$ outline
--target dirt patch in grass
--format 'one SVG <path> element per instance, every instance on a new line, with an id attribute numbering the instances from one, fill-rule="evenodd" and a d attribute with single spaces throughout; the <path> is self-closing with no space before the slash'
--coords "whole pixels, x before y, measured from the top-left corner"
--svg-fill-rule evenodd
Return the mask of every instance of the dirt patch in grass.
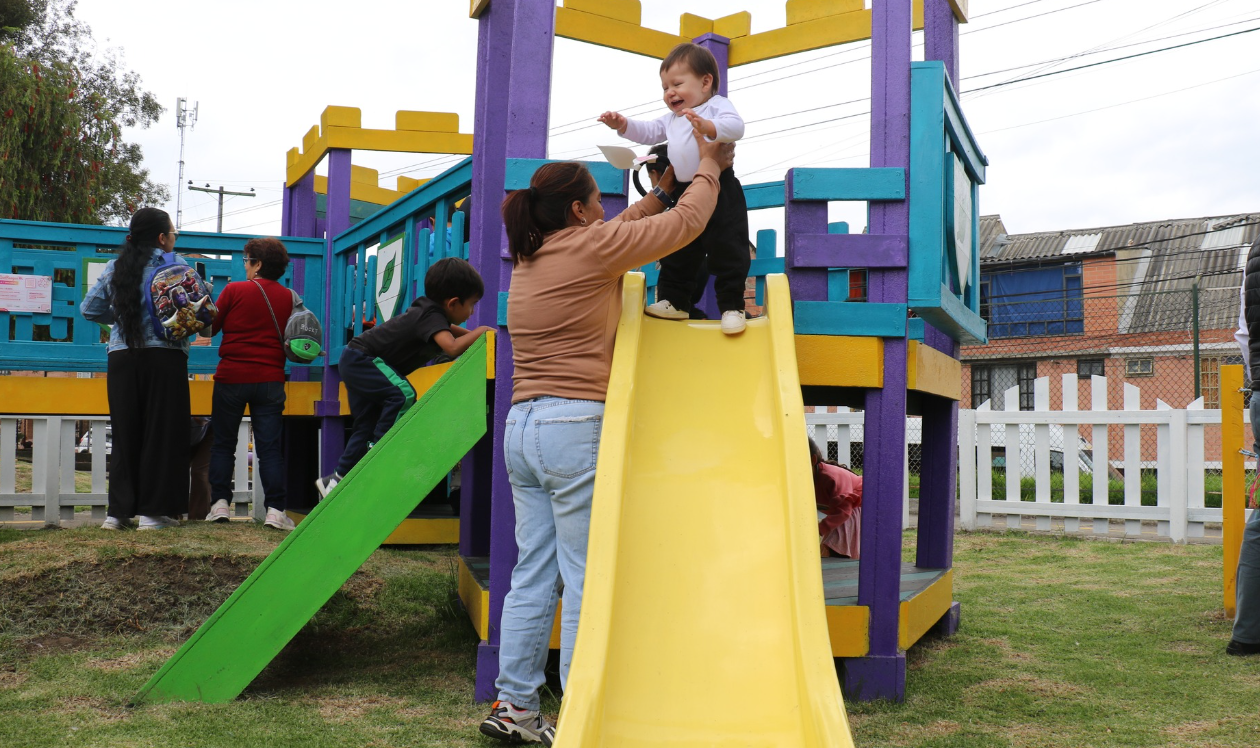
<path id="1" fill-rule="evenodd" d="M 314 700 L 320 715 L 327 722 L 333 724 L 346 724 L 360 720 L 370 712 L 383 709 L 396 710 L 404 705 L 405 701 L 398 698 L 379 695 L 369 696 L 343 696 L 318 698 Z"/>
<path id="2" fill-rule="evenodd" d="M 135 652 L 118 657 L 98 658 L 91 659 L 85 663 L 86 667 L 107 672 L 116 671 L 123 671 L 156 663 L 164 662 L 174 655 L 177 650 L 173 647 L 163 647 L 157 649 Z"/>
<path id="3" fill-rule="evenodd" d="M 120 558 L 74 562 L 34 574 L 9 578 L 0 590 L 0 633 L 32 639 L 34 646 L 44 646 L 45 640 L 60 648 L 74 648 L 74 641 L 122 633 L 142 633 L 162 630 L 179 635 L 187 635 L 221 604 L 255 567 L 257 559 L 213 556 L 197 558 L 163 555 L 139 555 Z"/>
<path id="4" fill-rule="evenodd" d="M 1040 699 L 1074 699 L 1082 697 L 1087 693 L 1086 689 L 1071 683 L 1040 678 L 1030 674 L 1020 674 L 1013 676 L 986 680 L 969 687 L 964 691 L 964 699 L 982 702 L 994 694 L 1021 693 Z"/>

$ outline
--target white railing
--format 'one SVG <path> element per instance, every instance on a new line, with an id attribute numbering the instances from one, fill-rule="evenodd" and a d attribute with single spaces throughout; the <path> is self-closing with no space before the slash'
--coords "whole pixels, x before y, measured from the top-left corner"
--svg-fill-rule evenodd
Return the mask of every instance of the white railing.
<path id="1" fill-rule="evenodd" d="M 826 455 L 829 443 L 836 445 L 837 461 L 845 466 L 851 464 L 852 444 L 864 442 L 864 412 L 842 407 L 838 413 L 815 412 L 806 414 L 807 433 Z M 907 450 L 903 463 L 903 527 L 910 527 L 910 446 L 921 445 L 921 417 L 907 417 Z"/>
<path id="2" fill-rule="evenodd" d="M 1008 528 L 1022 528 L 1024 517 L 1035 517 L 1036 530 L 1052 530 L 1054 518 L 1062 518 L 1064 532 L 1109 533 L 1111 520 L 1124 520 L 1125 535 L 1140 536 L 1143 521 L 1155 522 L 1157 534 L 1177 542 L 1204 535 L 1204 524 L 1222 522 L 1222 509 L 1205 507 L 1205 482 L 1209 471 L 1218 472 L 1220 461 L 1205 462 L 1205 427 L 1222 423 L 1220 410 L 1204 410 L 1201 397 L 1184 409 L 1174 409 L 1159 400 L 1155 410 L 1142 410 L 1139 387 L 1123 384 L 1123 410 L 1108 410 L 1106 378 L 1094 376 L 1091 382 L 1091 402 L 1088 410 L 1078 410 L 1076 374 L 1063 374 L 1062 409 L 1050 410 L 1049 379 L 1041 378 L 1034 382 L 1034 411 L 1018 411 L 1018 386 L 1005 391 L 1005 410 L 992 412 L 987 401 L 976 409 L 959 411 L 959 481 L 960 525 L 965 529 L 993 526 L 993 515 L 1005 515 Z M 1155 504 L 1142 505 L 1142 469 L 1155 476 Z M 1143 460 L 1143 426 L 1155 426 L 1155 461 Z M 1122 459 L 1112 461 L 1111 428 L 1122 426 Z M 1109 504 L 1111 483 L 1119 479 L 1123 487 L 1123 504 Z M 1062 500 L 1052 501 L 1052 470 L 1061 472 Z M 1033 501 L 1021 500 L 1021 478 L 1031 478 L 1034 484 Z M 1089 475 L 1091 504 L 1081 504 L 1081 475 Z M 1061 469 L 1052 448 L 1052 431 L 1068 437 L 1060 439 Z M 994 465 L 994 447 L 1000 436 L 1006 459 Z M 1005 486 L 1002 497 L 994 496 L 994 475 L 1003 477 Z M 1090 441 L 1079 435 L 1081 426 L 1090 427 Z"/>
<path id="3" fill-rule="evenodd" d="M 57 526 L 74 518 L 75 507 L 89 507 L 93 520 L 102 520 L 106 517 L 107 497 L 107 453 L 110 448 L 110 439 L 106 437 L 109 420 L 94 416 L 52 415 L 0 416 L 0 522 L 31 521 Z M 237 443 L 233 491 L 233 514 L 240 517 L 252 515 L 260 520 L 264 511 L 260 480 L 252 480 L 249 451 L 250 425 L 248 417 L 241 422 Z M 90 421 L 90 489 L 86 492 L 76 492 L 75 421 Z M 18 449 L 16 444 L 18 423 L 24 420 L 33 421 L 31 444 L 31 484 L 29 490 L 17 491 Z M 256 456 L 253 469 L 257 470 Z"/>

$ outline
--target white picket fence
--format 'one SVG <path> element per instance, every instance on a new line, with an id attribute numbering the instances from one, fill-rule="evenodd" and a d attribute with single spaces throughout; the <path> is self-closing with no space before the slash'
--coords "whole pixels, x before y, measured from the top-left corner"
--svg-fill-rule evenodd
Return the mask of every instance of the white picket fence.
<path id="1" fill-rule="evenodd" d="M 1157 534 L 1177 542 L 1204 535 L 1204 524 L 1222 522 L 1222 509 L 1204 507 L 1205 477 L 1209 470 L 1219 470 L 1220 460 L 1205 461 L 1205 426 L 1221 423 L 1221 411 L 1204 409 L 1201 397 L 1184 409 L 1175 409 L 1158 400 L 1156 410 L 1142 410 L 1139 387 L 1123 384 L 1123 410 L 1108 410 L 1106 378 L 1092 377 L 1090 409 L 1078 410 L 1076 374 L 1064 374 L 1061 410 L 1050 410 L 1049 379 L 1040 377 L 1034 384 L 1034 411 L 1018 411 L 1018 386 L 1005 391 L 1005 411 L 990 411 L 988 401 L 976 409 L 959 411 L 959 484 L 960 524 L 965 529 L 994 526 L 994 515 L 1004 515 L 1007 528 L 1022 528 L 1024 517 L 1034 517 L 1036 530 L 1052 530 L 1055 518 L 1062 519 L 1064 532 L 1109 533 L 1111 520 L 1123 520 L 1126 536 L 1141 535 L 1143 521 L 1154 522 Z M 1069 436 L 1062 440 L 1062 500 L 1052 501 L 1052 429 Z M 1142 469 L 1154 470 L 1157 488 L 1154 506 L 1142 506 Z M 1155 425 L 1156 461 L 1142 460 L 1142 425 Z M 1123 504 L 1109 505 L 1109 467 L 1123 474 Z M 1123 426 L 1123 460 L 1111 461 L 1109 426 Z M 1034 501 L 1021 501 L 1021 476 L 1027 476 L 1029 464 L 1035 483 Z M 1092 504 L 1080 504 L 1081 473 L 1092 476 Z M 999 434 L 1006 450 L 1005 465 L 994 467 L 994 445 Z M 1004 496 L 994 496 L 994 472 L 1005 477 Z M 1091 440 L 1073 438 L 1081 425 L 1091 427 Z"/>
<path id="2" fill-rule="evenodd" d="M 109 421 L 98 416 L 37 415 L 0 417 L 0 522 L 33 521 L 57 526 L 74 518 L 75 507 L 89 507 L 93 519 L 102 520 L 106 517 L 107 495 L 107 444 L 106 431 Z M 252 481 L 248 446 L 250 442 L 250 425 L 247 417 L 242 423 L 238 435 L 234 474 L 233 513 L 237 516 L 250 516 L 261 519 L 264 512 L 260 481 Z M 75 421 L 91 421 L 91 485 L 89 492 L 77 493 L 75 482 Z M 22 420 L 33 420 L 30 489 L 18 493 L 16 481 L 18 458 L 16 441 L 18 422 Z"/>

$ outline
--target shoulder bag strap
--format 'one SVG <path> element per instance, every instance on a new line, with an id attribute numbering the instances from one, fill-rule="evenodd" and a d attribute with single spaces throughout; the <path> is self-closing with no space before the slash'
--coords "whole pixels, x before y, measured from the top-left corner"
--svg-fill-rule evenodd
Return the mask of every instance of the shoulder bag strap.
<path id="1" fill-rule="evenodd" d="M 263 287 L 257 281 L 251 278 L 251 282 L 258 287 L 263 296 L 282 346 L 283 348 L 284 336 L 280 329 L 272 307 Z"/>

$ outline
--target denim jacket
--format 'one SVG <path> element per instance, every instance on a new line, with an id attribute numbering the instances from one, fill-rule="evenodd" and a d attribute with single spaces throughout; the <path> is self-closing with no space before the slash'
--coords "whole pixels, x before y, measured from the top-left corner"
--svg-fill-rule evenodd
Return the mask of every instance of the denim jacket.
<path id="1" fill-rule="evenodd" d="M 108 344 L 108 353 L 128 348 L 121 334 L 120 326 L 115 323 L 115 315 L 110 296 L 112 278 L 116 260 L 110 260 L 101 276 L 93 287 L 89 290 L 80 306 L 80 311 L 86 320 L 111 326 Z M 152 348 L 156 347 L 180 350 L 187 354 L 189 347 L 188 339 L 177 341 L 165 341 L 156 336 L 150 316 L 144 311 L 143 296 L 146 292 L 144 285 L 150 271 L 163 265 L 163 252 L 159 247 L 155 247 L 141 279 L 141 285 L 135 290 L 141 296 L 143 317 L 141 326 L 145 347 Z M 177 263 L 188 265 L 183 259 L 176 254 L 175 259 Z"/>

